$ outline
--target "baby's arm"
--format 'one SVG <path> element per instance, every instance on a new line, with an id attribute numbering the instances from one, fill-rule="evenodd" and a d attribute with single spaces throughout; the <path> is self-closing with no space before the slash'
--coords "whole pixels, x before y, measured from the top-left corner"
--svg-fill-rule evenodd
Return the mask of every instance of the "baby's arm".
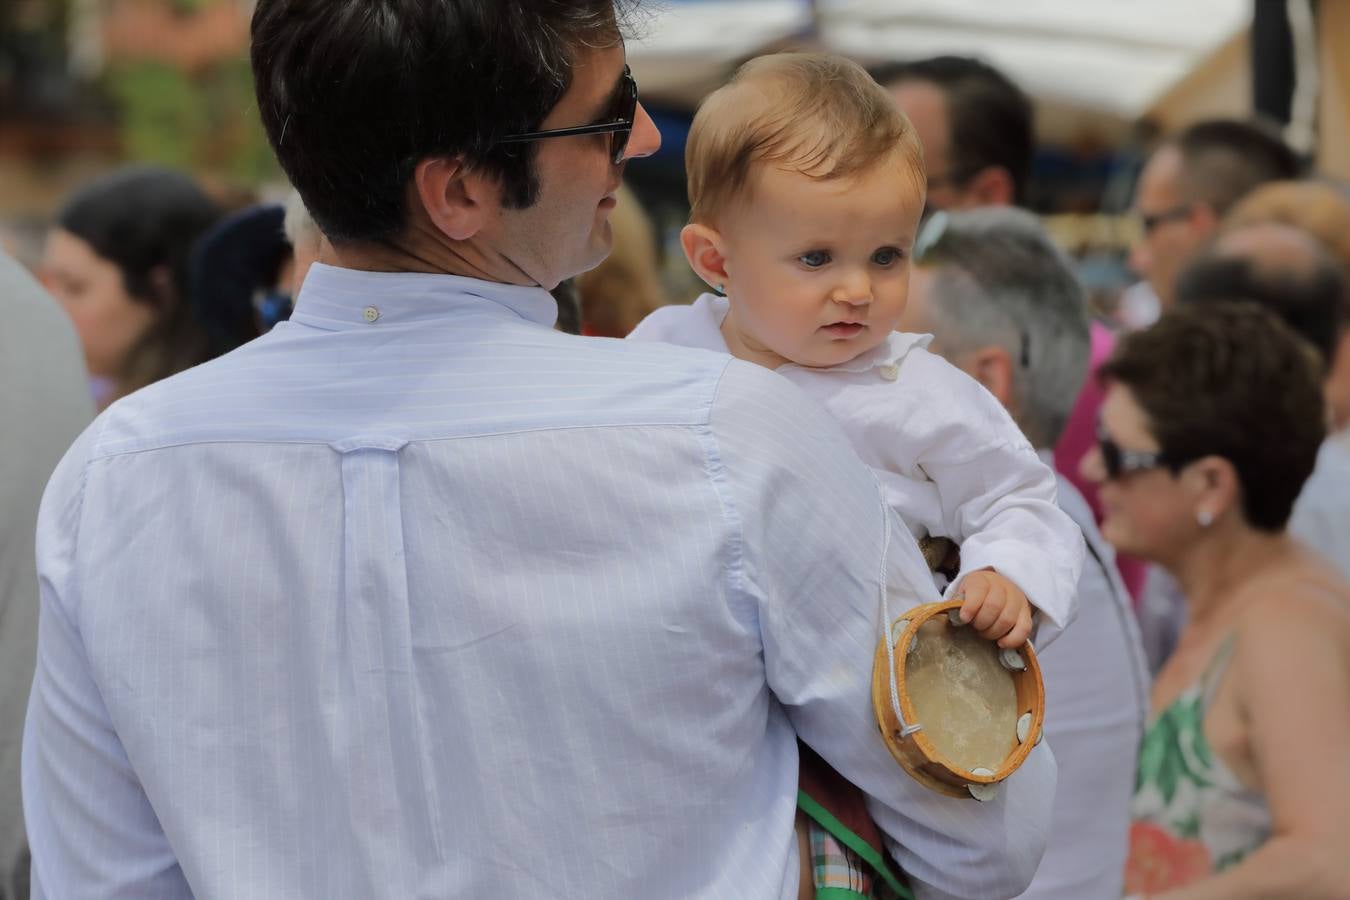
<path id="1" fill-rule="evenodd" d="M 1081 531 L 1056 505 L 1054 473 L 1031 452 L 1006 443 L 988 443 L 969 457 L 926 462 L 924 469 L 937 485 L 945 524 L 961 547 L 961 569 L 947 596 L 959 593 L 972 576 L 988 569 L 1017 586 L 1058 633 L 1076 616 L 1076 587 L 1082 564 L 1083 548 Z M 1043 648 L 1052 635 L 1042 625 L 1038 645 Z"/>
<path id="2" fill-rule="evenodd" d="M 1052 469 L 1041 460 L 1003 407 L 979 384 L 939 358 L 923 352 L 906 361 L 907 375 L 924 376 L 909 379 L 906 389 L 923 389 L 927 399 L 916 464 L 936 486 L 944 529 L 960 545 L 961 569 L 947 595 L 952 598 L 964 589 L 970 602 L 974 575 L 988 569 L 1020 590 L 1047 622 L 1040 624 L 1037 645 L 1041 648 L 1076 616 L 1077 586 L 1084 553 L 1081 531 L 1056 503 L 1056 479 Z M 994 620 L 1007 610 L 1001 604 Z"/>

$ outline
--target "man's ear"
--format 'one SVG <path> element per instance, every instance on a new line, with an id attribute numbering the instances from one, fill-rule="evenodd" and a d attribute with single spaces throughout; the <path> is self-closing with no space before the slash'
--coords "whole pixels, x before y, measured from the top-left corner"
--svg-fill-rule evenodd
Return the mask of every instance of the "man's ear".
<path id="1" fill-rule="evenodd" d="M 987 166 L 974 175 L 966 184 L 964 188 L 965 200 L 972 206 L 1009 206 L 1015 204 L 1015 185 L 1011 174 L 1002 166 Z"/>
<path id="2" fill-rule="evenodd" d="M 961 367 L 984 386 L 996 399 L 1016 417 L 1016 413 L 1013 407 L 1013 391 L 1014 361 L 1011 355 L 1005 348 L 995 345 L 989 345 L 966 353 Z"/>
<path id="3" fill-rule="evenodd" d="M 723 292 L 728 281 L 723 239 L 719 232 L 704 224 L 690 223 L 683 228 L 680 235 L 681 245 L 688 260 L 695 273 L 706 283 Z"/>
<path id="4" fill-rule="evenodd" d="M 490 214 L 500 205 L 500 187 L 494 182 L 471 171 L 459 157 L 432 157 L 420 161 L 415 168 L 413 182 L 416 196 L 428 220 L 440 231 L 453 240 L 461 241 L 469 239 L 479 232 Z"/>

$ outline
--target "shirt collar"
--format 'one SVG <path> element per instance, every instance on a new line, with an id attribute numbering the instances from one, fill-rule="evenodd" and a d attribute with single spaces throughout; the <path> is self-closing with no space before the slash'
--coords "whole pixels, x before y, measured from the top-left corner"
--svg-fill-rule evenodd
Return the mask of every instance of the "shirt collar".
<path id="1" fill-rule="evenodd" d="M 448 274 L 368 272 L 315 263 L 307 274 L 290 320 L 326 330 L 343 330 L 435 321 L 468 313 L 519 318 L 552 328 L 557 316 L 557 304 L 549 292 L 537 286 L 510 285 Z"/>
<path id="2" fill-rule="evenodd" d="M 901 332 L 892 332 L 886 340 L 871 350 L 846 362 L 828 367 L 832 371 L 855 373 L 864 373 L 878 368 L 898 366 L 912 349 L 925 348 L 933 341 L 933 335 Z"/>
<path id="3" fill-rule="evenodd" d="M 863 373 L 885 366 L 897 366 L 912 349 L 925 348 L 933 341 L 933 335 L 892 332 L 885 341 L 869 351 L 847 362 L 827 367 L 823 370 L 839 372 Z M 697 315 L 707 317 L 704 324 L 719 335 L 722 323 L 729 310 L 729 302 L 726 297 L 703 293 L 693 305 Z M 791 368 L 811 368 L 792 363 L 787 363 L 777 368 L 781 370 Z"/>

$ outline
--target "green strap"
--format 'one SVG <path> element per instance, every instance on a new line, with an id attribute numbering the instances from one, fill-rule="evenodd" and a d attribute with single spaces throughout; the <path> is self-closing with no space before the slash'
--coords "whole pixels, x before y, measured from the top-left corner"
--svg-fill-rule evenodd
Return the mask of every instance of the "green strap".
<path id="1" fill-rule="evenodd" d="M 810 796 L 799 790 L 797 801 L 798 808 L 866 862 L 887 883 L 888 887 L 904 900 L 914 900 L 914 895 L 906 885 L 897 878 L 879 852 L 847 827 Z M 830 900 L 832 895 L 853 898 L 857 896 L 854 892 L 831 888 L 818 891 L 816 900 Z"/>

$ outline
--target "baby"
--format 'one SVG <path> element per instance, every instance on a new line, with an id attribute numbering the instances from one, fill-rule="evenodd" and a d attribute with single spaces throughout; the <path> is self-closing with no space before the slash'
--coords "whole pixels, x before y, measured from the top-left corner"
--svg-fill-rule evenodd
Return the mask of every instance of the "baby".
<path id="1" fill-rule="evenodd" d="M 859 455 L 875 470 L 887 500 L 918 539 L 948 538 L 960 547 L 960 566 L 946 594 L 963 600 L 960 617 L 984 636 L 1007 648 L 1023 645 L 1034 628 L 1031 601 L 1050 627 L 1041 627 L 1040 645 L 1072 619 L 1084 545 L 1078 527 L 1055 504 L 1055 479 L 1000 404 L 975 381 L 925 348 L 932 337 L 894 332 L 906 305 L 909 271 L 926 196 L 922 150 L 913 128 L 886 92 L 859 67 L 844 59 L 818 54 L 783 54 L 754 59 L 704 102 L 694 120 L 686 150 L 692 218 L 681 234 L 683 250 L 696 273 L 719 292 L 702 296 L 692 305 L 660 308 L 641 323 L 630 337 L 718 350 L 775 370 L 814 397 L 839 421 Z M 817 846 L 826 835 L 811 833 L 812 856 L 853 852 L 847 848 Z"/>

